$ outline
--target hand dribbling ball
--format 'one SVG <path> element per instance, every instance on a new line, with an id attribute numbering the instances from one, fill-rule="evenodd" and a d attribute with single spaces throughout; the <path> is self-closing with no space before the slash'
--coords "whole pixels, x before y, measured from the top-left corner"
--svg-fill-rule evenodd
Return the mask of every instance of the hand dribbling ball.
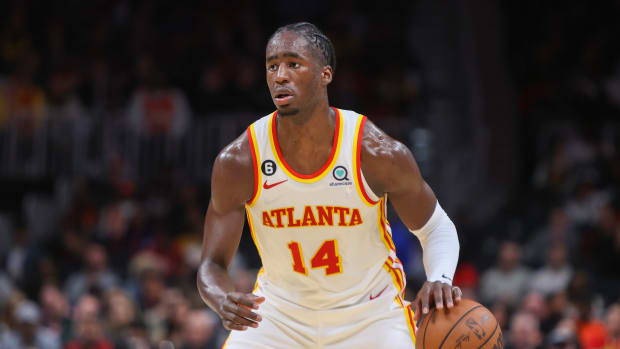
<path id="1" fill-rule="evenodd" d="M 416 332 L 416 349 L 503 349 L 503 336 L 497 320 L 489 310 L 480 304 L 471 300 L 463 299 L 451 309 L 432 309 L 421 321 Z"/>

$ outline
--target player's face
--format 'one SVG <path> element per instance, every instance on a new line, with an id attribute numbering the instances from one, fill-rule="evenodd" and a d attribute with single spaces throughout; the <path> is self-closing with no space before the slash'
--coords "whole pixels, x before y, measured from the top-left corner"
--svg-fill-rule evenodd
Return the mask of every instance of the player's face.
<path id="1" fill-rule="evenodd" d="M 306 39 L 297 33 L 285 31 L 276 35 L 268 44 L 266 51 L 266 77 L 272 99 L 281 116 L 298 114 L 299 110 L 308 108 L 315 103 L 318 96 L 317 89 L 321 87 L 321 67 L 312 52 Z"/>

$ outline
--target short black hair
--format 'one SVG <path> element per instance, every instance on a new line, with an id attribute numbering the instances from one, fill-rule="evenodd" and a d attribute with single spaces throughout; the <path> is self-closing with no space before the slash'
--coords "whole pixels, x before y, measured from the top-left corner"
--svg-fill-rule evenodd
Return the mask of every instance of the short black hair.
<path id="1" fill-rule="evenodd" d="M 299 23 L 288 24 L 277 29 L 270 37 L 268 41 L 269 42 L 278 34 L 283 32 L 290 31 L 297 33 L 305 38 L 314 49 L 318 51 L 319 55 L 323 60 L 323 64 L 331 66 L 334 73 L 336 69 L 336 59 L 334 46 L 328 37 L 312 23 L 306 22 L 297 22 Z"/>

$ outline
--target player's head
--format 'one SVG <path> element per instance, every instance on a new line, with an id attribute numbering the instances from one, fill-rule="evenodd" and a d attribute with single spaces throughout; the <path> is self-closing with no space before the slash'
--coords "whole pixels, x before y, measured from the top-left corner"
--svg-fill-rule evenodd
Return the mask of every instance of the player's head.
<path id="1" fill-rule="evenodd" d="M 268 41 L 266 49 L 266 65 L 267 81 L 273 101 L 279 111 L 279 115 L 294 115 L 302 109 L 312 108 L 322 101 L 327 103 L 327 86 L 332 80 L 336 65 L 335 52 L 331 41 L 313 24 L 305 22 L 285 25 L 277 29 Z"/>

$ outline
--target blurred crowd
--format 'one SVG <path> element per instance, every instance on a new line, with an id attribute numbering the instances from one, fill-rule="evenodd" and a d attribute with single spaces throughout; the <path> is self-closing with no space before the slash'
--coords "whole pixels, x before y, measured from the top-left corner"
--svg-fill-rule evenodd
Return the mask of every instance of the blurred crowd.
<path id="1" fill-rule="evenodd" d="M 171 185 L 163 181 L 140 187 L 121 179 L 110 177 L 104 181 L 72 182 L 68 202 L 64 206 L 60 201 L 54 212 L 62 212 L 56 217 L 46 208 L 35 209 L 37 220 L 49 215 L 52 228 L 33 229 L 28 220 L 14 220 L 9 243 L 2 248 L 2 268 L 0 272 L 0 306 L 2 313 L 0 324 L 0 348 L 149 348 L 153 346 L 169 348 L 217 348 L 225 334 L 214 314 L 206 309 L 196 291 L 195 274 L 199 259 L 205 197 L 196 187 L 188 184 Z M 255 275 L 251 268 L 234 267 L 233 271 L 238 289 L 251 291 Z"/>
<path id="2" fill-rule="evenodd" d="M 523 174 L 513 200 L 484 226 L 473 226 L 464 215 L 452 214 L 461 238 L 461 260 L 454 281 L 465 293 L 491 309 L 502 327 L 507 349 L 620 349 L 620 123 L 620 50 L 616 38 L 620 6 L 605 0 L 599 8 L 570 2 L 552 8 L 534 1 L 503 2 L 509 61 L 519 96 Z M 34 191 L 9 204 L 14 210 L 0 211 L 0 348 L 218 348 L 227 336 L 217 316 L 205 307 L 196 290 L 195 275 L 199 261 L 203 219 L 210 194 L 205 182 L 195 183 L 170 170 L 139 181 L 112 164 L 105 174 L 91 178 L 54 177 L 45 195 Z M 134 128 L 181 136 L 195 118 L 221 112 L 250 111 L 261 116 L 273 109 L 263 79 L 264 42 L 282 18 L 296 18 L 300 14 L 274 0 L 261 5 L 249 0 L 236 5 L 204 3 L 185 8 L 165 2 L 115 0 L 79 2 L 8 1 L 0 4 L 0 127 L 15 126 L 26 133 L 47 121 L 82 118 L 125 117 Z M 397 14 L 346 2 L 330 5 L 331 12 L 316 23 L 333 39 L 340 63 L 330 97 L 374 116 L 409 115 L 421 100 L 420 68 L 407 50 L 390 56 L 390 64 L 380 64 L 392 47 L 406 47 L 407 10 Z M 410 279 L 406 297 L 412 299 L 424 275 L 416 239 L 393 217 L 394 238 Z M 251 292 L 260 260 L 246 230 L 231 271 L 238 290 Z M 313 18 L 326 1 L 304 2 L 303 15 Z"/>
<path id="3" fill-rule="evenodd" d="M 337 68 L 337 77 L 329 94 L 342 105 L 356 106 L 376 115 L 400 116 L 408 113 L 420 99 L 420 71 L 412 54 L 405 50 L 391 60 L 391 65 L 380 64 L 390 47 L 407 47 L 407 36 L 401 33 L 407 22 L 407 11 L 395 14 L 380 7 L 368 8 L 353 3 L 331 4 L 329 15 L 320 15 L 328 1 L 306 2 L 302 9 L 285 6 L 277 0 L 264 2 L 244 1 L 232 3 L 199 2 L 186 7 L 163 1 L 102 0 L 83 2 L 68 1 L 52 2 L 31 0 L 27 1 L 7 1 L 0 4 L 0 129 L 10 122 L 27 131 L 47 120 L 82 118 L 125 117 L 138 127 L 157 133 L 162 131 L 178 133 L 187 128 L 190 117 L 205 117 L 221 112 L 247 111 L 263 116 L 274 109 L 264 79 L 264 49 L 269 35 L 284 22 L 317 17 L 315 21 L 335 43 L 339 62 L 347 62 Z M 371 30 L 371 26 L 382 26 L 381 33 Z"/>
<path id="4" fill-rule="evenodd" d="M 522 176 L 511 203 L 483 227 L 471 227 L 463 217 L 456 217 L 462 240 L 461 262 L 453 281 L 465 288 L 468 296 L 477 299 L 492 310 L 503 329 L 505 346 L 511 349 L 558 348 L 620 348 L 620 101 L 619 97 L 620 47 L 618 42 L 620 3 L 616 1 L 584 2 L 544 2 L 527 0 L 517 2 L 505 1 L 501 3 L 505 32 L 505 54 L 517 89 L 520 125 Z"/>
<path id="5" fill-rule="evenodd" d="M 32 193 L 18 197 L 22 204 L 11 203 L 8 197 L 0 199 L 3 207 L 13 207 L 0 215 L 0 348 L 219 348 L 226 334 L 215 315 L 200 301 L 195 285 L 195 274 L 200 252 L 203 216 L 210 190 L 169 172 L 138 181 L 113 163 L 105 173 L 94 178 L 53 178 L 46 194 Z M 306 2 L 302 9 L 285 6 L 278 1 L 222 3 L 202 2 L 185 7 L 165 1 L 3 1 L 0 7 L 0 149 L 5 150 L 12 138 L 6 130 L 18 130 L 21 148 L 37 137 L 41 126 L 82 119 L 122 118 L 129 127 L 152 136 L 169 135 L 180 137 L 192 126 L 192 119 L 240 111 L 263 115 L 274 109 L 264 79 L 264 48 L 268 37 L 280 24 L 319 16 L 328 1 Z M 357 105 L 378 115 L 405 116 L 420 100 L 420 72 L 411 54 L 403 52 L 389 65 L 378 64 L 389 47 L 406 47 L 406 36 L 400 34 L 407 21 L 406 11 L 396 16 L 386 10 L 370 11 L 352 3 L 330 4 L 330 14 L 315 21 L 335 43 L 339 62 L 336 81 L 330 88 L 331 97 L 347 105 Z M 232 272 L 239 290 L 251 291 L 260 262 L 251 241 L 245 236 Z M 370 30 L 372 23 L 387 29 L 382 33 Z M 0 151 L 2 162 L 7 160 L 6 151 Z"/>

